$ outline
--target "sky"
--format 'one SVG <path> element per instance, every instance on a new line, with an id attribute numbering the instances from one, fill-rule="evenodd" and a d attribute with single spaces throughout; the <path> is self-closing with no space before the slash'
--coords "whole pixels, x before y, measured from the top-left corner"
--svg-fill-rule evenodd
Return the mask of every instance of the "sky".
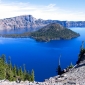
<path id="1" fill-rule="evenodd" d="M 0 19 L 13 17 L 23 15 L 31 15 L 37 19 L 41 19 L 48 20 L 46 19 L 56 20 L 60 20 L 65 21 L 63 20 L 72 21 L 85 21 L 85 0 L 0 0 Z"/>

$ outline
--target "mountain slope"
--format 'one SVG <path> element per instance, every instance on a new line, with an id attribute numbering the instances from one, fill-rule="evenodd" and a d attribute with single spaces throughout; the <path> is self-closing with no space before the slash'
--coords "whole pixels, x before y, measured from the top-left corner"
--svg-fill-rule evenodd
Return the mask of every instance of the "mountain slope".
<path id="1" fill-rule="evenodd" d="M 53 23 L 51 24 L 50 24 L 35 32 L 31 33 L 31 37 L 35 38 L 36 40 L 43 41 L 47 41 L 61 39 L 70 39 L 76 37 L 80 36 L 79 35 L 78 33 L 72 31 L 72 30 L 65 28 L 59 24 Z"/>
<path id="2" fill-rule="evenodd" d="M 41 23 L 42 20 L 38 19 L 40 20 L 38 20 L 31 15 L 22 15 L 24 16 L 19 16 L 11 18 L 1 19 L 0 22 L 0 31 L 10 31 L 8 32 L 15 31 L 19 31 L 17 30 L 21 31 L 19 30 L 26 31 L 34 31 L 46 25 Z"/>
<path id="3" fill-rule="evenodd" d="M 37 19 L 35 18 L 31 15 L 22 15 L 24 16 L 11 17 L 13 18 L 0 19 L 0 31 L 5 31 L 5 33 L 8 32 L 9 32 L 9 33 L 13 31 L 13 32 L 17 33 L 15 32 L 20 32 L 20 31 L 24 32 L 35 31 L 49 24 L 54 23 L 58 23 L 65 27 L 85 27 L 85 21 L 65 21 L 53 20 L 49 20 Z"/>

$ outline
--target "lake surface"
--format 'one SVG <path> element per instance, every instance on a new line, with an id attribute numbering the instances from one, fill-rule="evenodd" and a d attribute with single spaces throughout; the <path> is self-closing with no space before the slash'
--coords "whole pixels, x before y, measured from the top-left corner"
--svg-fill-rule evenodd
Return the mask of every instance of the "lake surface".
<path id="1" fill-rule="evenodd" d="M 24 64 L 26 65 L 26 69 L 30 71 L 32 70 L 30 69 L 34 69 L 35 73 L 35 80 L 38 81 L 44 81 L 44 79 L 51 77 L 56 75 L 56 69 L 58 65 L 58 59 L 61 53 L 61 65 L 62 69 L 68 66 L 72 62 L 74 64 L 76 63 L 80 49 L 81 44 L 84 39 L 85 41 L 85 28 L 69 28 L 75 31 L 76 32 L 80 33 L 81 36 L 80 37 L 69 40 L 59 40 L 47 42 L 48 43 L 42 42 L 38 42 L 33 39 L 27 38 L 0 38 L 0 55 L 3 54 L 4 54 L 8 57 L 9 56 L 11 56 L 12 63 L 18 65 L 18 66 L 22 66 Z"/>

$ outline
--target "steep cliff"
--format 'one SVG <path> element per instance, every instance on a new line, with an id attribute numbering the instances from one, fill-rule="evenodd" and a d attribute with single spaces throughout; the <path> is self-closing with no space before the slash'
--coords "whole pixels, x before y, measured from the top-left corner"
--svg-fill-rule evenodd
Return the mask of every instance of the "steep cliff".
<path id="1" fill-rule="evenodd" d="M 35 18 L 31 15 L 22 15 L 24 16 L 19 16 L 10 18 L 2 19 L 0 21 L 0 31 L 10 32 L 13 31 L 17 32 L 17 31 L 21 32 L 20 31 L 24 32 L 29 31 L 35 31 L 51 23 L 58 23 L 65 27 L 85 27 L 85 21 L 65 21 L 53 20 L 49 20 L 37 19 Z"/>
<path id="2" fill-rule="evenodd" d="M 4 19 L 0 20 L 0 30 L 9 31 L 23 30 L 24 32 L 24 30 L 29 31 L 34 31 L 38 29 L 39 28 L 43 27 L 45 24 L 43 24 L 42 25 L 41 20 L 38 20 L 33 17 L 31 16 L 33 15 L 25 15 L 23 16 L 19 16 L 11 18 Z"/>

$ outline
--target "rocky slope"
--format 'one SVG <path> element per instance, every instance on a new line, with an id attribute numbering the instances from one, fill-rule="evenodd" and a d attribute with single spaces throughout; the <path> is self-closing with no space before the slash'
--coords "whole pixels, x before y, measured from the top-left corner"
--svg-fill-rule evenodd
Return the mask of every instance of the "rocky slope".
<path id="1" fill-rule="evenodd" d="M 18 31 L 24 31 L 22 32 L 27 31 L 35 31 L 51 23 L 58 23 L 64 26 L 65 27 L 85 27 L 85 21 L 63 21 L 53 20 L 49 20 L 37 19 L 35 18 L 31 15 L 22 15 L 24 16 L 11 17 L 13 18 L 0 19 L 0 31 L 10 32 L 13 31 L 17 32 Z"/>
<path id="2" fill-rule="evenodd" d="M 71 70 L 67 73 L 63 74 L 62 78 L 61 76 L 60 79 L 58 79 L 55 81 L 62 83 L 62 85 L 85 85 L 85 59 L 84 61 L 79 64 L 80 65 L 75 66 L 75 68 Z M 64 77 L 64 75 L 65 75 L 65 76 Z M 61 81 L 59 81 L 59 80 L 60 80 Z"/>

